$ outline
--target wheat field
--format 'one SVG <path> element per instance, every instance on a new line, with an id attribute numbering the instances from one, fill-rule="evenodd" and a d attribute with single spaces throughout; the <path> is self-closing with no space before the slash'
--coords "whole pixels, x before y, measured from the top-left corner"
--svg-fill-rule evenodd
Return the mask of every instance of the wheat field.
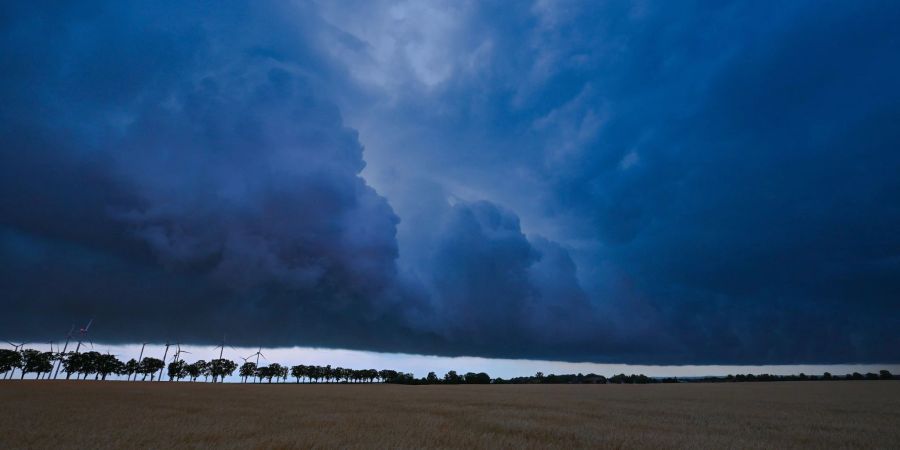
<path id="1" fill-rule="evenodd" d="M 120 382 L 0 381 L 0 448 L 261 448 L 578 448 L 897 448 L 900 444 L 900 381 L 745 383 L 657 385 L 476 385 L 440 386 L 360 385 L 258 385 L 151 382 L 133 383 Z"/>

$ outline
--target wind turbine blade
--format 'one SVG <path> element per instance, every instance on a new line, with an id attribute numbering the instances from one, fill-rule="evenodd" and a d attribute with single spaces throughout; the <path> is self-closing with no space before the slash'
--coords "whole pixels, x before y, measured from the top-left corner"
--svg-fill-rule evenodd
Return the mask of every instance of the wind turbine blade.
<path id="1" fill-rule="evenodd" d="M 86 326 L 84 330 L 86 332 L 88 331 L 94 319 L 92 318 L 91 318 Z"/>

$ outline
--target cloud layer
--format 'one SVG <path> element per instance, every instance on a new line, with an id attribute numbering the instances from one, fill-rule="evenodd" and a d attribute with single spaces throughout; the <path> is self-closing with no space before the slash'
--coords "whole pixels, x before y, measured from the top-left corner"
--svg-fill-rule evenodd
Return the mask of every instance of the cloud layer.
<path id="1" fill-rule="evenodd" d="M 877 0 L 845 5 L 796 1 L 789 4 L 610 2 L 602 6 L 538 1 L 526 9 L 470 3 L 232 4 L 213 9 L 172 4 L 5 5 L 0 16 L 0 140 L 0 279 L 2 336 L 42 340 L 87 317 L 97 317 L 97 336 L 120 342 L 167 339 L 210 344 L 225 335 L 237 345 L 308 345 L 440 354 L 651 363 L 771 363 L 897 361 L 900 344 L 900 208 L 900 135 L 893 124 L 900 115 L 898 44 L 898 7 Z"/>

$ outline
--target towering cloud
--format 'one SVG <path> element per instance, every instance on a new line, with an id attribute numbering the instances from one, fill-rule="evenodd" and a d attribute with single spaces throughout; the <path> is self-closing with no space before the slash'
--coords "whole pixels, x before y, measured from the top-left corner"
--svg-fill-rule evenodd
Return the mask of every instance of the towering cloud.
<path id="1" fill-rule="evenodd" d="M 513 356 L 572 357 L 597 348 L 596 339 L 607 334 L 575 276 L 575 267 L 567 252 L 558 245 L 538 236 L 530 240 L 521 232 L 518 216 L 486 201 L 470 203 L 457 203 L 437 212 L 440 225 L 430 237 L 418 241 L 425 250 L 417 262 L 419 278 L 427 287 L 436 311 L 435 331 L 463 352 L 473 347 L 486 353 Z"/>
<path id="2" fill-rule="evenodd" d="M 116 11 L 117 5 L 86 11 L 15 11 L 13 23 L 5 25 L 4 54 L 18 54 L 9 64 L 18 73 L 4 84 L 3 133 L 3 242 L 5 302 L 4 327 L 10 333 L 38 334 L 73 318 L 98 315 L 118 340 L 169 332 L 208 340 L 237 326 L 236 339 L 263 332 L 262 340 L 284 344 L 314 333 L 322 318 L 338 329 L 365 316 L 374 321 L 391 308 L 396 268 L 395 215 L 388 203 L 358 176 L 365 165 L 356 132 L 344 126 L 339 111 L 320 87 L 326 74 L 300 45 L 280 48 L 277 38 L 304 40 L 305 34 L 263 36 L 257 23 L 245 28 L 238 17 L 189 13 L 168 20 L 168 7 L 146 11 Z M 32 28 L 30 20 L 55 26 Z"/>
<path id="3" fill-rule="evenodd" d="M 2 240 L 5 333 L 32 337 L 55 331 L 73 319 L 96 315 L 108 339 L 124 340 L 168 336 L 211 342 L 226 332 L 233 341 L 283 345 L 296 343 L 426 351 L 493 352 L 540 329 L 541 286 L 529 284 L 530 272 L 548 265 L 521 234 L 516 217 L 487 203 L 453 208 L 438 235 L 426 288 L 398 277 L 396 227 L 399 220 L 387 202 L 359 176 L 365 165 L 357 133 L 344 125 L 336 104 L 329 99 L 333 70 L 303 42 L 314 38 L 317 28 L 263 33 L 262 25 L 278 19 L 267 13 L 243 26 L 238 15 L 192 12 L 163 22 L 167 8 L 133 11 L 110 5 L 91 11 L 18 11 L 4 36 L 4 53 L 14 55 L 9 68 L 20 71 L 4 85 L 3 165 Z M 562 260 L 569 279 L 543 281 L 552 292 L 561 281 L 584 304 L 569 261 Z M 495 333 L 500 322 L 508 323 L 514 335 Z M 48 30 L 29 27 L 29 21 L 56 24 Z"/>
<path id="4" fill-rule="evenodd" d="M 611 322 L 596 326 L 617 337 L 615 349 L 639 342 L 625 357 L 659 362 L 844 361 L 897 360 L 900 278 L 897 200 L 900 196 L 900 137 L 892 123 L 898 115 L 900 63 L 888 56 L 898 52 L 900 8 L 889 2 L 796 2 L 533 2 L 528 9 L 495 4 L 458 4 L 427 20 L 409 20 L 412 9 L 400 4 L 368 13 L 369 26 L 349 14 L 331 12 L 329 19 L 368 41 L 403 85 L 378 84 L 391 94 L 355 120 L 369 148 L 367 178 L 387 195 L 401 217 L 415 217 L 423 205 L 406 194 L 423 177 L 436 175 L 448 189 L 465 199 L 487 198 L 517 212 L 526 234 L 540 233 L 566 245 L 577 267 L 577 277 L 595 309 Z M 402 35 L 416 35 L 416 49 L 437 47 L 445 82 L 435 84 L 414 68 L 431 55 L 407 51 Z M 401 263 L 408 243 L 418 242 L 415 233 L 400 223 Z M 445 46 L 447 29 L 459 37 Z M 412 124 L 394 131 L 387 123 Z"/>

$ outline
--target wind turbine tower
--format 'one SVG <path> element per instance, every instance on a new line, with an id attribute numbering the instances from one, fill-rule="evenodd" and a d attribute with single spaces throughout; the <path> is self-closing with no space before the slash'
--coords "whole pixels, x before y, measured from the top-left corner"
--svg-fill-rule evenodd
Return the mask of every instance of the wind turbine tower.
<path id="1" fill-rule="evenodd" d="M 65 354 L 69 343 L 74 331 L 74 323 L 70 329 L 70 330 L 66 336 L 66 341 L 64 347 L 62 351 L 59 355 L 59 357 L 56 364 L 56 368 L 52 379 L 57 379 L 59 371 L 62 365 L 62 358 Z"/>
<path id="2" fill-rule="evenodd" d="M 258 351 L 255 353 L 248 356 L 248 358 L 255 356 L 256 356 L 256 367 L 258 370 L 259 366 L 259 359 L 261 355 L 264 359 L 266 359 L 264 355 L 261 352 L 261 347 L 259 347 Z M 257 382 L 259 381 L 259 377 L 255 377 L 257 378 Z"/>
<path id="3" fill-rule="evenodd" d="M 165 349 L 164 356 L 162 360 L 165 362 L 170 344 L 168 340 L 167 340 L 165 345 Z M 165 364 L 161 370 L 160 368 L 160 374 L 157 381 L 162 381 L 163 374 L 165 369 Z"/>
<path id="4" fill-rule="evenodd" d="M 147 343 L 145 342 L 146 343 L 142 343 L 142 347 L 140 352 L 139 357 L 137 361 L 138 365 L 139 368 L 140 366 L 140 364 L 143 358 L 143 355 L 145 347 Z M 136 382 L 137 371 L 134 375 L 134 379 Z"/>
<path id="5" fill-rule="evenodd" d="M 226 346 L 226 337 L 227 336 L 223 335 L 222 343 L 218 346 L 214 347 L 215 350 L 215 348 L 219 348 L 220 350 L 219 359 L 223 358 L 224 347 Z M 229 347 L 236 351 L 238 350 L 229 345 Z"/>
<path id="6" fill-rule="evenodd" d="M 13 346 L 15 352 L 19 352 L 22 347 L 27 344 L 24 342 L 22 343 L 17 345 L 12 342 L 8 341 L 6 341 L 9 345 Z M 11 378 L 15 370 L 14 366 L 7 374 L 6 379 L 7 379 Z"/>

